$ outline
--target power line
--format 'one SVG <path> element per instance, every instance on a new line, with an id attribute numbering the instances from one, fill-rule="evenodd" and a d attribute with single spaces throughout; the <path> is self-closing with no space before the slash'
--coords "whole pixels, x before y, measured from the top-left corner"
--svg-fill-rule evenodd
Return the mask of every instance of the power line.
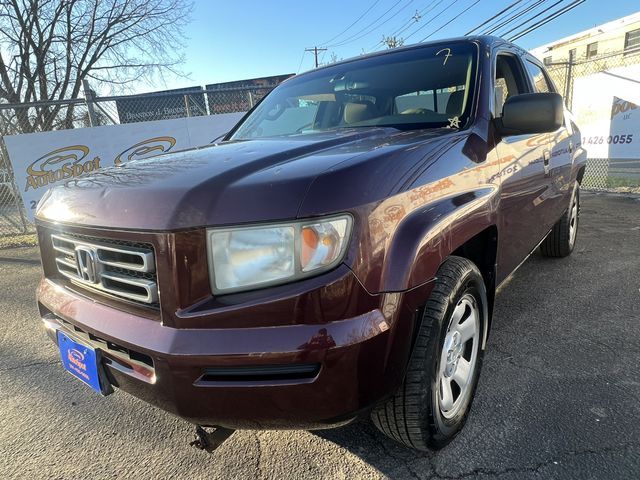
<path id="1" fill-rule="evenodd" d="M 479 35 L 484 35 L 487 31 L 500 22 L 504 20 L 505 19 L 498 18 L 493 22 L 486 26 L 483 30 L 479 32 Z M 514 15 L 521 11 L 523 9 L 534 0 L 526 0 L 524 4 L 518 8 L 516 8 L 514 12 L 510 12 Z M 543 0 L 539 0 L 537 1 L 541 1 Z"/>
<path id="2" fill-rule="evenodd" d="M 444 9 L 434 16 L 427 22 L 414 31 L 404 38 L 405 41 L 427 26 L 448 10 L 448 8 L 452 7 L 453 5 L 459 1 L 460 0 L 453 0 L 450 5 L 444 8 Z"/>
<path id="3" fill-rule="evenodd" d="M 447 22 L 432 32 L 421 40 L 421 42 L 423 42 L 439 31 L 441 30 L 448 25 L 465 13 L 481 1 L 479 0 L 475 0 L 472 4 L 456 15 Z"/>
<path id="4" fill-rule="evenodd" d="M 413 25 L 418 22 L 425 14 L 434 9 L 441 3 L 445 0 L 434 0 L 421 11 L 416 10 L 416 12 L 410 21 L 405 24 L 397 29 L 388 36 L 393 37 L 398 36 L 408 29 Z M 381 40 L 367 50 L 370 51 L 374 49 L 378 46 L 384 43 L 384 40 Z"/>
<path id="5" fill-rule="evenodd" d="M 410 28 L 413 24 L 418 22 L 424 15 L 434 8 L 444 0 L 434 0 L 421 11 L 416 11 L 412 19 L 407 22 L 402 26 L 397 29 L 390 35 L 393 36 L 398 35 Z"/>
<path id="6" fill-rule="evenodd" d="M 491 26 L 484 30 L 482 33 L 487 35 L 496 34 L 497 31 L 505 26 L 507 26 L 514 21 L 529 12 L 533 10 L 547 1 L 548 0 L 537 0 L 537 1 L 525 9 L 518 12 L 514 12 L 512 16 L 501 22 L 495 23 Z"/>
<path id="7" fill-rule="evenodd" d="M 511 16 L 506 19 L 499 20 L 486 27 L 480 34 L 483 35 L 490 35 L 496 32 L 501 28 L 519 18 L 545 2 L 547 0 L 536 0 L 536 2 L 526 8 L 523 8 L 531 2 L 525 3 L 522 8 L 515 11 Z"/>
<path id="8" fill-rule="evenodd" d="M 367 9 L 352 23 L 342 31 L 333 37 L 329 40 L 320 44 L 321 45 L 325 45 L 335 40 L 339 37 L 345 33 L 356 24 L 379 3 L 380 0 L 377 0 Z"/>
<path id="9" fill-rule="evenodd" d="M 345 43 L 339 45 L 337 46 L 341 46 L 358 40 L 370 34 L 377 29 L 381 27 L 390 21 L 394 18 L 409 6 L 414 0 L 410 0 L 410 2 L 406 5 L 400 9 L 391 16 L 381 23 L 368 30 L 361 35 Z M 385 14 L 380 18 L 385 17 L 386 13 Z M 394 8 L 393 6 L 391 10 Z"/>
<path id="10" fill-rule="evenodd" d="M 465 36 L 470 35 L 470 34 L 484 26 L 490 22 L 494 19 L 500 16 L 504 13 L 523 1 L 524 0 L 517 0 L 499 12 L 472 29 L 465 33 Z"/>
<path id="11" fill-rule="evenodd" d="M 587 0 L 575 0 L 574 2 L 568 5 L 562 9 L 546 17 L 535 24 L 522 31 L 509 39 L 512 42 L 526 35 L 539 28 L 560 16 L 568 12 L 574 8 L 585 2 Z"/>
<path id="12" fill-rule="evenodd" d="M 565 0 L 558 0 L 549 7 L 546 9 L 538 13 L 527 19 L 523 22 L 514 27 L 507 31 L 503 32 L 502 32 L 501 36 L 505 36 L 532 21 L 536 18 L 540 16 L 549 11 L 564 1 Z"/>
<path id="13" fill-rule="evenodd" d="M 296 74 L 298 74 L 300 72 L 304 58 L 305 58 L 307 52 L 306 48 L 303 52 L 302 56 L 299 63 L 298 69 L 296 70 Z"/>
<path id="14" fill-rule="evenodd" d="M 367 31 L 364 35 L 359 35 L 364 31 L 369 29 L 373 25 L 374 25 L 383 18 L 404 0 L 399 0 L 390 7 L 390 8 L 372 22 L 354 34 L 336 44 L 330 45 L 324 45 L 330 48 L 335 47 L 342 46 L 357 40 L 371 32 Z M 386 21 L 379 25 L 380 26 L 387 22 Z"/>

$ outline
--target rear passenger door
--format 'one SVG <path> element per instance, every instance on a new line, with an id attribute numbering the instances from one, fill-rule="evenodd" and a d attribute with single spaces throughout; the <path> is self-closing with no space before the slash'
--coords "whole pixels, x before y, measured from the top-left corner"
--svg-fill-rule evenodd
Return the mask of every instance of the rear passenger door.
<path id="1" fill-rule="evenodd" d="M 547 227 L 551 228 L 557 221 L 568 207 L 571 191 L 571 183 L 572 158 L 574 147 L 574 143 L 565 120 L 560 128 L 547 136 L 549 155 L 544 164 L 545 171 L 550 180 L 546 209 L 544 213 Z M 550 92 L 556 92 L 555 86 L 538 60 L 532 57 L 527 57 L 525 62 L 532 88 L 535 92 L 543 93 Z"/>
<path id="2" fill-rule="evenodd" d="M 501 198 L 499 234 L 500 242 L 498 265 L 498 281 L 503 280 L 519 265 L 544 237 L 548 230 L 548 207 L 550 179 L 546 171 L 545 165 L 550 157 L 548 142 L 549 134 L 527 134 L 496 138 L 496 148 L 500 161 Z M 503 51 L 497 54 L 494 63 L 494 116 L 501 117 L 503 104 L 509 97 L 531 92 L 531 84 L 518 52 Z"/>

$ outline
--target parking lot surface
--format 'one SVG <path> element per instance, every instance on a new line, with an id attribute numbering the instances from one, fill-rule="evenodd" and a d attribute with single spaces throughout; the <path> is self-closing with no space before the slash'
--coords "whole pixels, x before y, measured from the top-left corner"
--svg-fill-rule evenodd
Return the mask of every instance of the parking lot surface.
<path id="1" fill-rule="evenodd" d="M 41 272 L 36 249 L 0 249 L 0 479 L 79 478 L 228 478 L 357 479 L 363 478 L 452 479 L 494 478 L 505 479 L 640 479 L 640 198 L 584 194 L 577 248 L 569 259 L 552 260 L 533 255 L 513 276 L 497 297 L 494 321 L 475 402 L 465 429 L 451 445 L 438 453 L 416 454 L 387 439 L 365 421 L 328 431 L 238 431 L 211 455 L 189 448 L 193 427 L 120 391 L 104 399 L 62 370 L 56 350 L 41 328 L 34 302 L 34 291 Z"/>

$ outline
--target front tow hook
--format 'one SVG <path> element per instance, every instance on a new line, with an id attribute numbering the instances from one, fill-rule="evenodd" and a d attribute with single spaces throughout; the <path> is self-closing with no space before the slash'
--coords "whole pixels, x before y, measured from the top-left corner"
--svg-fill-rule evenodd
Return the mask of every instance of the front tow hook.
<path id="1" fill-rule="evenodd" d="M 191 440 L 190 445 L 198 449 L 207 451 L 208 453 L 212 453 L 226 440 L 233 434 L 235 430 L 223 428 L 224 427 L 215 427 L 210 433 L 203 427 L 197 424 L 195 432 L 196 439 L 192 441 Z"/>

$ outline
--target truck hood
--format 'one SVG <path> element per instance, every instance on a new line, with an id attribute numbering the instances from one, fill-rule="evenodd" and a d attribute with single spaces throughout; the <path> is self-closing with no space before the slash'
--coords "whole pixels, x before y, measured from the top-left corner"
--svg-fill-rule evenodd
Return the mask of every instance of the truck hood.
<path id="1" fill-rule="evenodd" d="M 401 131 L 391 128 L 353 129 L 283 138 L 228 142 L 208 147 L 163 155 L 102 169 L 91 175 L 67 182 L 48 191 L 39 204 L 36 216 L 39 220 L 107 228 L 164 231 L 198 227 L 270 221 L 295 218 L 310 186 L 316 178 L 326 172 L 347 166 L 353 159 L 358 158 L 356 172 L 350 169 L 352 188 L 359 188 L 358 179 L 371 174 L 369 158 L 378 162 L 410 150 L 415 153 L 417 145 L 421 147 L 422 165 L 426 156 L 431 156 L 453 142 L 447 138 L 456 137 L 451 130 Z M 390 184 L 397 185 L 402 179 L 390 179 Z M 404 165 L 397 175 L 407 174 Z"/>

